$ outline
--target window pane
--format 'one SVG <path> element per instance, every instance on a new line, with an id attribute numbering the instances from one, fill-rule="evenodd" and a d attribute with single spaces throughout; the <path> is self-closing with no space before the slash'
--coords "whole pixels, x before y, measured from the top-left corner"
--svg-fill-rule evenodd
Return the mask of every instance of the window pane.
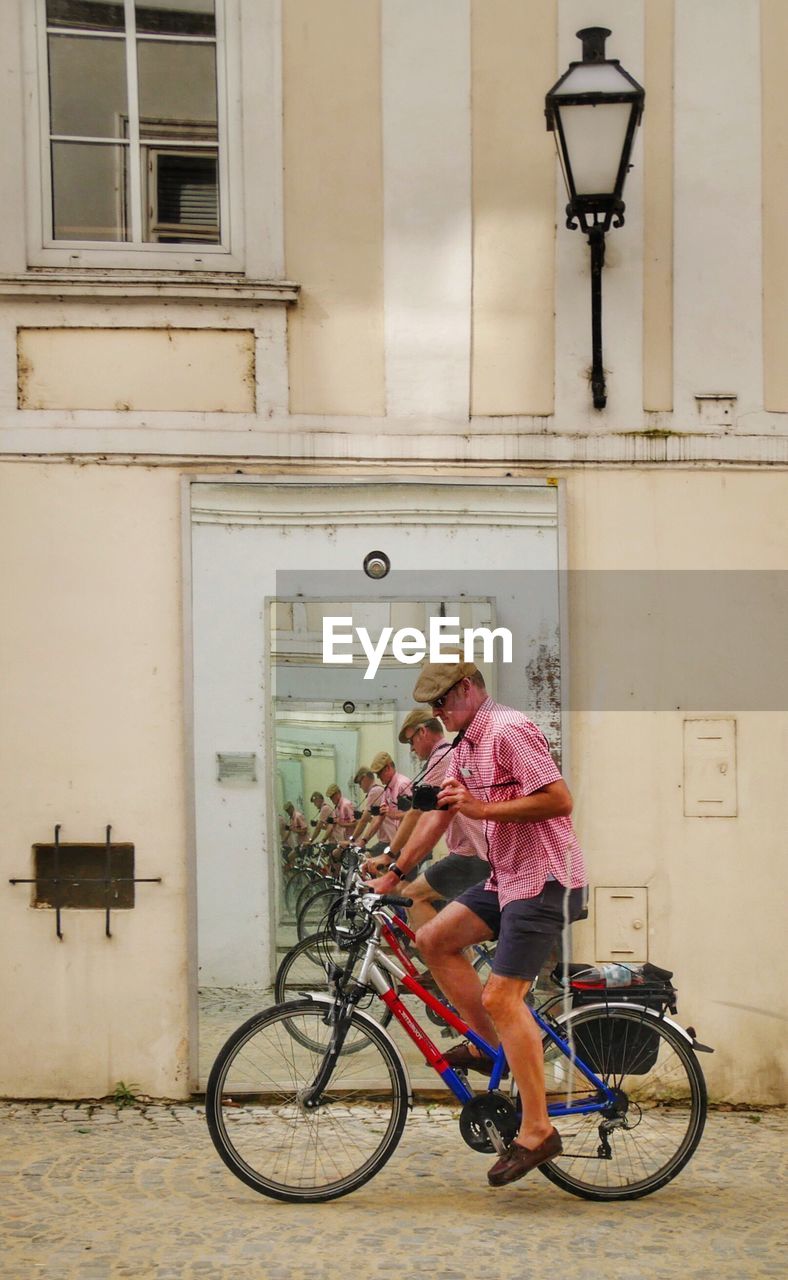
<path id="1" fill-rule="evenodd" d="M 213 36 L 215 32 L 215 0 L 136 0 L 136 18 L 137 30 L 144 33 Z"/>
<path id="2" fill-rule="evenodd" d="M 49 37 L 50 98 L 51 128 L 53 133 L 79 136 L 124 137 L 127 107 L 126 84 L 125 41 L 54 35 Z"/>
<path id="3" fill-rule="evenodd" d="M 156 121 L 163 122 L 160 137 L 167 137 L 166 121 L 194 125 L 216 124 L 217 116 L 215 49 L 213 45 L 187 44 L 172 42 L 138 41 L 139 93 L 141 124 Z"/>
<path id="4" fill-rule="evenodd" d="M 122 241 L 128 239 L 127 178 L 127 148 L 123 146 L 73 143 L 52 143 L 54 238 L 68 240 L 107 240 Z"/>
<path id="5" fill-rule="evenodd" d="M 149 225 L 147 239 L 161 243 L 197 242 L 219 243 L 219 220 L 217 151 L 176 151 L 153 148 L 149 153 L 147 166 Z"/>
<path id="6" fill-rule="evenodd" d="M 47 22 L 50 26 L 99 30 L 113 30 L 122 31 L 124 27 L 124 6 L 121 0 L 47 0 Z"/>

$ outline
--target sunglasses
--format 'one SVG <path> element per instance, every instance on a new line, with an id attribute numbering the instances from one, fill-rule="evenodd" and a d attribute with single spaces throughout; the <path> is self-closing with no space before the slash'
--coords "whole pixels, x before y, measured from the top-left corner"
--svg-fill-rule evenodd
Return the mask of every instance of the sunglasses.
<path id="1" fill-rule="evenodd" d="M 435 710 L 441 709 L 444 706 L 449 695 L 458 685 L 462 683 L 463 677 L 452 685 L 446 690 L 444 694 L 430 702 L 430 706 Z"/>

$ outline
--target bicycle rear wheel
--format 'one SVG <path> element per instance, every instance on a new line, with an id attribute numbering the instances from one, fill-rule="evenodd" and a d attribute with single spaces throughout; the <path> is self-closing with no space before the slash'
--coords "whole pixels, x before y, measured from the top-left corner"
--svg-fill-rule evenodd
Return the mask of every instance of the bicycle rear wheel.
<path id="1" fill-rule="evenodd" d="M 616 1093 L 617 1102 L 606 1112 L 553 1118 L 553 1123 L 562 1136 L 564 1154 L 538 1168 L 548 1179 L 572 1194 L 595 1200 L 635 1199 L 654 1192 L 675 1177 L 687 1163 L 699 1143 L 705 1123 L 707 1101 L 705 1081 L 696 1056 L 683 1036 L 659 1018 L 627 1005 L 610 1005 L 603 1008 L 578 1010 L 558 1020 L 563 1037 L 572 1036 L 575 1053 Z M 595 1095 L 587 1080 L 549 1038 L 545 1038 L 545 1071 L 548 1102 L 592 1100 Z"/>
<path id="2" fill-rule="evenodd" d="M 326 1024 L 331 1005 L 295 1000 L 258 1014 L 238 1029 L 221 1050 L 212 1069 L 206 1092 L 206 1117 L 211 1137 L 221 1158 L 235 1176 L 260 1193 L 279 1200 L 303 1202 L 327 1201 L 345 1195 L 369 1181 L 391 1157 L 401 1136 L 409 1104 L 409 1089 L 400 1057 L 378 1025 L 356 1011 L 350 1015 L 348 1034 L 365 1040 L 366 1053 L 334 1056 L 337 1027 Z M 310 1106 L 310 1094 L 321 1072 L 326 1078 L 316 1106 Z M 308 1049 L 305 1042 L 320 1046 Z"/>

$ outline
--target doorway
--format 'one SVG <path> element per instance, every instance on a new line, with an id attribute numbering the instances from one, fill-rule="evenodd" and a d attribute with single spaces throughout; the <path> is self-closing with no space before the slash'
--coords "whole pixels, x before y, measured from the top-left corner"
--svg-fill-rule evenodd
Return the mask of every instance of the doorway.
<path id="1" fill-rule="evenodd" d="M 281 869 L 283 803 L 301 801 L 311 822 L 308 796 L 333 782 L 354 802 L 352 777 L 379 750 L 388 750 L 403 773 L 411 770 L 407 750 L 396 741 L 400 723 L 413 705 L 411 694 L 419 670 L 386 651 L 372 680 L 367 678 L 368 662 L 357 634 L 346 650 L 352 662 L 326 662 L 321 642 L 325 616 L 349 617 L 375 640 L 385 627 L 426 629 L 430 618 L 457 618 L 461 627 L 507 628 L 513 637 L 512 662 L 504 663 L 494 651 L 485 669 L 492 696 L 525 712 L 540 724 L 559 758 L 563 749 L 558 486 L 542 481 L 467 482 L 267 479 L 194 480 L 189 487 L 192 564 L 191 596 L 198 979 L 201 995 L 201 1074 L 215 1047 L 249 1009 L 268 1002 L 279 951 L 290 936 L 282 908 Z M 384 553 L 391 570 L 377 580 L 364 572 L 364 560 L 374 551 Z M 222 754 L 248 760 L 248 769 L 223 778 L 216 762 Z"/>

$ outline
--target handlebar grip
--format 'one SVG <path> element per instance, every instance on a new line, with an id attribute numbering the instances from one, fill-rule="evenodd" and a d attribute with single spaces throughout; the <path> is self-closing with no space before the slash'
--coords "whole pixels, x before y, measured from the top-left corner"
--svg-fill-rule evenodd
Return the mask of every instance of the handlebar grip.
<path id="1" fill-rule="evenodd" d="M 381 904 L 396 907 L 410 908 L 413 904 L 413 900 L 409 898 L 403 897 L 397 895 L 383 894 L 379 899 Z"/>

